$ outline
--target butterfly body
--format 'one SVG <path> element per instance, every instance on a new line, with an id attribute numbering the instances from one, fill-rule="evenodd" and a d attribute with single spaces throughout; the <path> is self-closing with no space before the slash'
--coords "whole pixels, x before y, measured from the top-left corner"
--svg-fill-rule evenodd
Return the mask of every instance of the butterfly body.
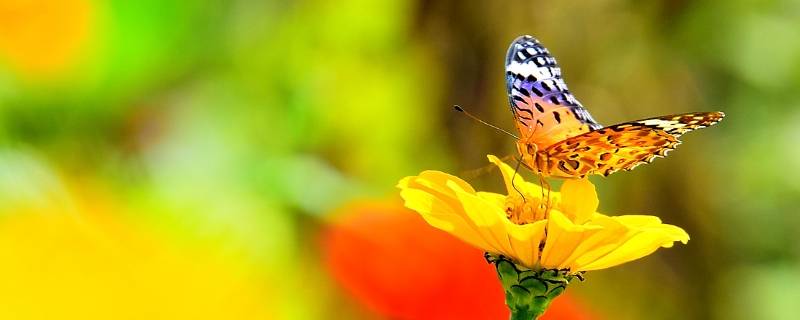
<path id="1" fill-rule="evenodd" d="M 632 121 L 605 127 L 596 122 L 588 112 L 567 88 L 555 59 L 534 37 L 522 36 L 511 43 L 506 59 L 506 74 L 508 97 L 515 124 L 520 135 L 516 146 L 526 166 L 543 177 L 580 178 L 595 174 L 606 176 L 620 170 L 630 170 L 643 163 L 648 163 L 658 157 L 663 157 L 680 143 L 678 137 L 687 132 L 712 125 L 720 121 L 725 115 L 721 112 L 703 112 L 672 115 Z"/>

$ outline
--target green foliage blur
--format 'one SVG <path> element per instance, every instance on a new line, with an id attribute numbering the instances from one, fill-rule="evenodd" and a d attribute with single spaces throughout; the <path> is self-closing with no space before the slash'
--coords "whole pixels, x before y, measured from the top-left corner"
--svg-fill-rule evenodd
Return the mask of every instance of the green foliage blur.
<path id="1" fill-rule="evenodd" d="M 0 3 L 0 218 L 7 220 L 19 204 L 41 202 L 77 181 L 93 181 L 131 211 L 125 216 L 182 244 L 197 245 L 257 266 L 271 282 L 278 319 L 322 319 L 366 316 L 354 306 L 341 312 L 336 305 L 346 300 L 320 267 L 316 234 L 330 214 L 354 199 L 394 199 L 396 180 L 429 168 L 459 174 L 486 171 L 486 154 L 513 155 L 513 140 L 451 111 L 455 103 L 488 121 L 512 129 L 505 91 L 503 60 L 509 41 L 527 33 L 539 38 L 557 58 L 571 90 L 602 125 L 653 116 L 694 111 L 724 110 L 728 117 L 716 127 L 685 135 L 683 144 L 667 158 L 628 172 L 595 179 L 603 212 L 652 214 L 683 228 L 693 237 L 690 242 L 620 267 L 588 274 L 587 281 L 570 287 L 570 291 L 607 319 L 795 319 L 800 293 L 800 201 L 800 94 L 800 1 L 632 1 L 610 0 L 540 2 L 520 1 L 473 2 L 388 0 L 296 1 L 42 1 L 34 8 Z M 501 190 L 497 172 L 483 172 L 470 182 L 482 189 Z M 51 5 L 68 18 L 37 20 L 4 18 L 47 11 Z"/>

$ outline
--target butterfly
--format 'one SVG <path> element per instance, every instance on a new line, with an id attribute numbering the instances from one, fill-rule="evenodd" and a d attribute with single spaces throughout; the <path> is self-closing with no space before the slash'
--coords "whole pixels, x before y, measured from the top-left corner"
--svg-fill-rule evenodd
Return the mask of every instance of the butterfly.
<path id="1" fill-rule="evenodd" d="M 599 124 L 571 93 L 562 77 L 561 70 L 555 59 L 538 40 L 530 36 L 521 36 L 513 41 L 508 51 L 505 63 L 508 97 L 519 135 L 517 146 L 523 164 L 542 177 L 579 178 L 594 174 L 607 176 L 620 170 L 631 170 L 640 164 L 652 162 L 656 158 L 665 156 L 682 142 L 678 139 L 683 133 L 717 124 L 725 115 L 721 112 L 698 112 L 663 116 L 626 122 L 605 127 Z"/>

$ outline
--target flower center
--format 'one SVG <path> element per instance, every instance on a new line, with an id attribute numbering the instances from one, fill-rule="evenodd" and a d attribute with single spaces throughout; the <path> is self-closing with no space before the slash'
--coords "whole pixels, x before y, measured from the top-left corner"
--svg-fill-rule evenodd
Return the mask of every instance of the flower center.
<path id="1" fill-rule="evenodd" d="M 522 225 L 535 222 L 546 218 L 546 207 L 540 199 L 531 197 L 527 197 L 524 199 L 519 195 L 509 195 L 506 199 L 506 204 L 505 209 L 507 218 L 513 223 L 520 225 Z"/>

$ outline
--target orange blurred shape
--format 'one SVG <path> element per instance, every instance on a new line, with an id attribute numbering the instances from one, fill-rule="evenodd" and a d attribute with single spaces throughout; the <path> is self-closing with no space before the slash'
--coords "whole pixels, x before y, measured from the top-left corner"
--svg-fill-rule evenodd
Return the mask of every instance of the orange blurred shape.
<path id="1" fill-rule="evenodd" d="M 509 313 L 504 303 L 504 293 L 493 268 L 484 260 L 482 252 L 441 231 L 428 226 L 419 215 L 403 207 L 398 203 L 357 203 L 347 207 L 331 222 L 322 239 L 327 267 L 341 286 L 359 301 L 371 309 L 386 317 L 400 319 L 508 319 Z M 597 319 L 586 314 L 568 294 L 556 299 L 542 319 L 577 320 Z"/>
<path id="2" fill-rule="evenodd" d="M 4 60 L 11 66 L 14 71 L 30 78 L 50 77 L 65 71 L 75 63 L 85 46 L 92 30 L 94 4 L 88 0 L 1 0 L 0 5 L 0 60 Z"/>
<path id="3" fill-rule="evenodd" d="M 30 209 L 13 209 L 3 213 L 0 225 L 0 319 L 267 319 L 271 317 L 266 290 L 267 282 L 262 278 L 252 277 L 245 267 L 222 259 L 217 259 L 204 248 L 177 247 L 122 218 L 126 210 L 96 193 L 81 192 L 80 196 L 71 195 L 69 203 L 44 209 L 41 205 Z"/>

